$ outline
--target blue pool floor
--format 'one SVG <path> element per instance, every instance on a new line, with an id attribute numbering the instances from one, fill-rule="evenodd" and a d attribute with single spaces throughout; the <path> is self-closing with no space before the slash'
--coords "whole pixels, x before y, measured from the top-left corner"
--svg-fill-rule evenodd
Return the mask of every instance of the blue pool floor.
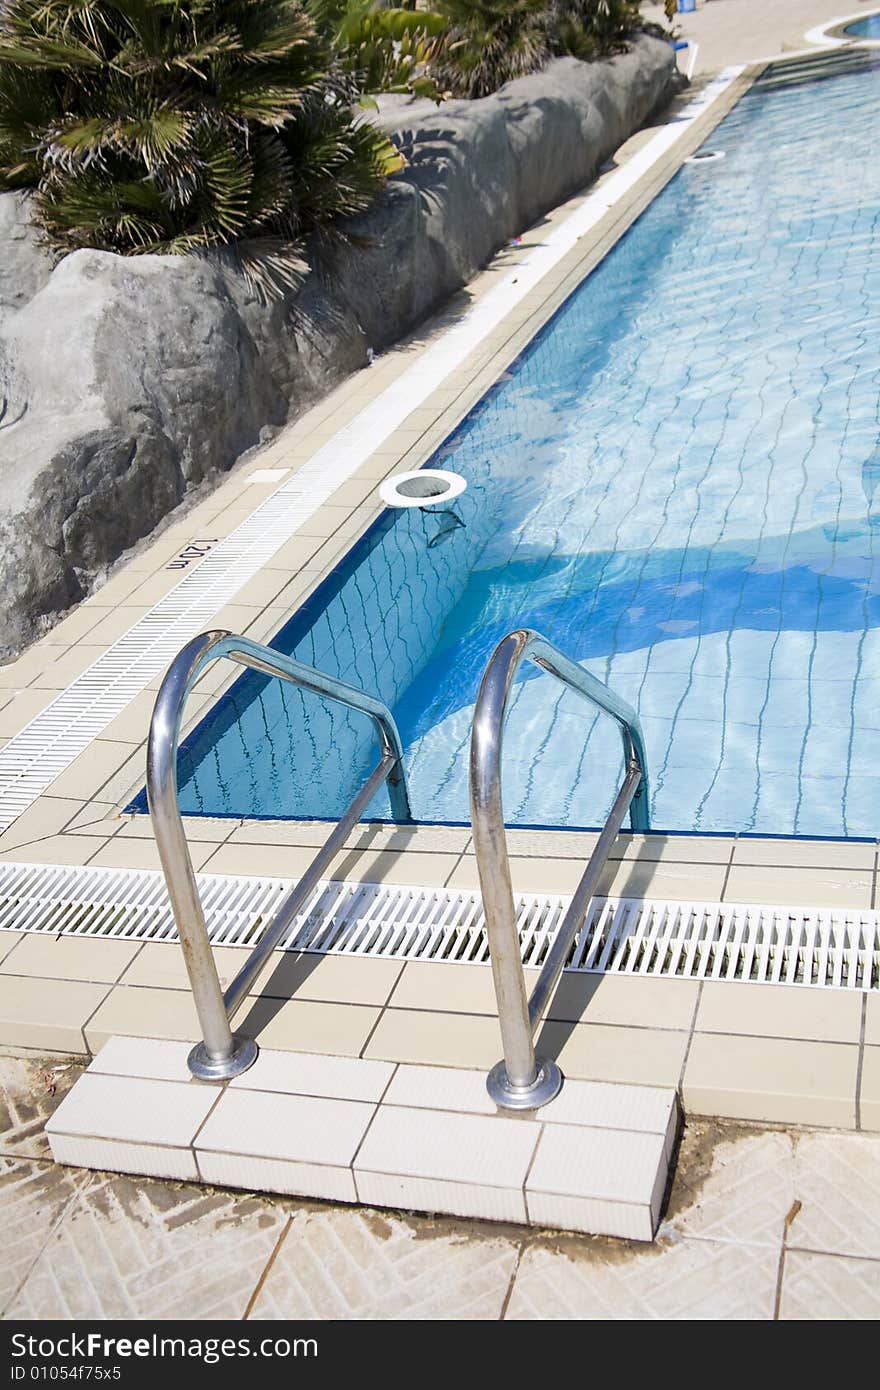
<path id="1" fill-rule="evenodd" d="M 462 473 L 469 486 L 455 507 L 462 524 L 433 546 L 440 520 L 422 512 L 390 513 L 277 640 L 279 646 L 381 696 L 392 706 L 403 732 L 416 819 L 435 822 L 467 821 L 467 752 L 477 683 L 493 644 L 512 626 L 534 626 L 637 706 L 649 748 L 654 826 L 675 830 L 866 837 L 880 833 L 880 578 L 874 560 L 880 521 L 880 162 L 875 153 L 880 73 L 871 68 L 821 81 L 749 91 L 710 138 L 725 159 L 686 165 L 430 462 Z M 183 809 L 214 815 L 336 817 L 374 757 L 368 724 L 289 690 L 248 676 L 188 743 L 181 767 Z M 619 774 L 619 741 L 613 727 L 534 672 L 518 687 L 508 729 L 504 801 L 511 824 L 592 827 L 605 817 Z M 387 798 L 376 798 L 374 813 L 388 815 Z"/>

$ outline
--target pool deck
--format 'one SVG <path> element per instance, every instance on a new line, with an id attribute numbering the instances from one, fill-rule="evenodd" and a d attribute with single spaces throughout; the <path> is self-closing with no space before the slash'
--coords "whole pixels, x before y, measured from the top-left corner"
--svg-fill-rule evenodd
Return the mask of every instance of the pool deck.
<path id="1" fill-rule="evenodd" d="M 461 325 L 463 314 L 535 264 L 552 235 L 591 206 L 584 232 L 504 315 L 360 465 L 333 488 L 322 473 L 325 495 L 263 566 L 201 624 L 268 641 L 381 512 L 377 486 L 389 474 L 421 465 L 722 117 L 761 68 L 729 75 L 707 107 L 685 124 L 680 113 L 701 91 L 692 88 L 656 125 L 627 141 L 598 183 L 529 230 L 419 333 L 353 376 L 266 446 L 240 463 L 214 492 L 188 509 L 117 569 L 107 582 L 16 662 L 0 668 L 0 750 L 198 567 L 189 547 L 217 546 L 280 487 L 314 475 L 341 430 L 357 433 L 364 411 L 380 409 L 388 391 Z M 569 1077 L 679 1088 L 686 1114 L 880 1132 L 880 997 L 855 990 L 589 975 L 567 978 L 544 1024 L 544 1041 Z M 489 972 L 482 966 L 287 955 L 254 999 L 244 1022 L 269 1049 L 467 1068 L 488 1068 L 499 1056 L 498 1028 Z M 171 944 L 41 935 L 0 931 L 0 1045 L 91 1056 L 114 1034 L 194 1041 L 197 1027 L 178 946 Z M 609 861 L 603 893 L 669 900 L 874 910 L 877 906 L 879 842 L 621 835 Z M 121 810 L 143 783 L 146 732 L 159 678 L 154 676 L 0 835 L 0 862 L 145 870 L 159 867 L 149 820 Z M 365 825 L 351 836 L 330 875 L 355 881 L 473 889 L 479 885 L 469 829 Z M 186 827 L 196 871 L 297 878 L 331 827 L 327 825 L 187 818 Z M 515 831 L 510 834 L 514 887 L 521 892 L 572 892 L 595 836 L 567 832 Z M 217 666 L 200 680 L 190 705 L 192 724 L 238 672 Z M 644 154 L 651 139 L 664 132 L 678 135 L 646 169 Z M 221 976 L 228 977 L 241 951 L 218 947 Z M 630 170 L 623 195 L 602 205 L 603 193 Z"/>
<path id="2" fill-rule="evenodd" d="M 284 1321 L 288 1337 L 292 1320 L 737 1320 L 872 1319 L 880 1307 L 880 1224 L 875 1194 L 880 1186 L 880 1145 L 865 1135 L 756 1130 L 728 1123 L 695 1121 L 686 1126 L 663 1221 L 653 1246 L 470 1220 L 425 1218 L 352 1207 L 64 1167 L 52 1162 L 43 1125 L 79 1077 L 81 1066 L 0 1056 L 0 1205 L 5 1257 L 0 1273 L 0 1319 L 170 1319 L 185 1309 L 190 1320 Z"/>
<path id="3" fill-rule="evenodd" d="M 780 57 L 818 41 L 818 31 L 830 27 L 840 18 L 855 19 L 879 9 L 876 0 L 791 0 L 699 0 L 692 12 L 677 13 L 673 21 L 676 33 L 698 47 L 694 75 L 696 79 L 727 64 L 753 61 L 758 58 Z M 646 20 L 663 25 L 665 21 L 662 3 L 644 3 L 641 12 Z"/>

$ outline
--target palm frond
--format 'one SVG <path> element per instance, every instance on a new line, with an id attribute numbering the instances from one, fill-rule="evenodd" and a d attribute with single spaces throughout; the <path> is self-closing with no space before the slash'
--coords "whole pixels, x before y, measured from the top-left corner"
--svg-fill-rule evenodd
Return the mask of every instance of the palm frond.
<path id="1" fill-rule="evenodd" d="M 300 0 L 0 0 L 0 187 L 33 187 L 35 213 L 50 242 L 62 252 L 82 245 L 128 254 L 191 254 L 230 248 L 245 275 L 267 295 L 289 289 L 302 272 L 304 241 L 368 206 L 396 160 L 386 139 L 354 118 L 355 82 L 334 61 Z"/>

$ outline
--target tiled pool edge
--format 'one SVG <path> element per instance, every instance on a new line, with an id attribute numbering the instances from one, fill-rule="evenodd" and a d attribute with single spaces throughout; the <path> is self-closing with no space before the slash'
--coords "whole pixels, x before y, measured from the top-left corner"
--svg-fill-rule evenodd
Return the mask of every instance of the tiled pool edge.
<path id="1" fill-rule="evenodd" d="M 688 152 L 689 136 L 706 134 L 704 118 L 722 119 L 728 89 L 738 92 L 744 70 L 736 67 L 720 75 L 689 103 L 675 123 L 660 126 L 648 145 L 608 179 L 618 187 L 609 193 L 607 183 L 589 189 L 578 207 L 528 252 L 523 262 L 424 351 L 402 379 L 388 387 L 324 445 L 224 540 L 44 710 L 0 749 L 0 824 L 6 830 L 89 746 L 164 669 L 175 651 L 227 604 L 336 492 L 454 373 L 483 352 L 494 330 L 510 321 L 519 305 L 563 263 L 580 238 L 601 225 L 607 214 L 624 205 L 623 219 L 617 218 L 594 254 L 596 261 L 649 200 L 661 185 L 647 181 L 657 165 L 665 167 L 665 183 L 680 161 L 669 161 L 670 151 Z M 542 314 L 533 308 L 526 316 L 528 338 L 541 326 Z M 441 418 L 434 426 L 442 438 L 452 423 Z M 574 273 L 587 273 L 580 257 Z M 642 185 L 637 196 L 628 197 L 636 184 Z"/>
<path id="2" fill-rule="evenodd" d="M 835 17 L 811 28 L 804 35 L 804 39 L 807 44 L 832 50 L 854 46 L 880 47 L 880 40 L 846 34 L 845 29 L 847 25 L 859 20 L 872 17 L 880 12 L 874 8 Z"/>
<path id="3" fill-rule="evenodd" d="M 550 1227 L 650 1241 L 658 1224 L 678 1127 L 678 1109 L 674 1090 L 572 1082 L 558 1099 L 539 1112 L 514 1117 L 495 1114 L 478 1073 L 305 1055 L 263 1053 L 251 1071 L 225 1086 L 204 1086 L 185 1078 L 185 1048 L 116 1037 L 73 1087 L 45 1127 L 56 1162 L 338 1201 Z"/>
<path id="4" fill-rule="evenodd" d="M 679 978 L 648 973 L 598 974 L 567 971 L 539 1031 L 538 1047 L 556 1058 L 569 1079 L 667 1087 L 679 1090 L 686 1113 L 752 1121 L 867 1131 L 880 1131 L 880 992 L 727 982 L 722 978 Z M 277 952 L 269 975 L 243 1009 L 238 1026 L 270 1050 L 487 1071 L 499 1057 L 500 1038 L 490 971 L 484 965 L 412 959 Z M 116 1033 L 175 1043 L 195 1041 L 199 1031 L 177 943 L 0 932 L 0 1046 L 94 1057 Z M 214 953 L 223 983 L 239 969 L 246 949 L 218 944 Z"/>
<path id="5" fill-rule="evenodd" d="M 142 757 L 138 742 L 113 741 L 110 731 L 91 746 L 96 764 L 104 757 L 111 772 L 88 801 L 80 796 L 81 770 L 36 803 L 33 821 L 19 820 L 12 833 L 0 838 L 0 858 L 22 858 L 21 847 L 27 845 L 27 858 L 44 857 L 47 862 L 101 863 L 123 867 L 156 864 L 148 825 L 119 822 L 115 810 L 131 788 L 140 784 Z M 847 862 L 848 845 L 822 847 L 829 872 L 817 869 L 784 842 L 763 842 L 747 853 L 733 839 L 678 846 L 677 855 L 660 856 L 669 896 L 714 896 L 729 885 L 740 895 L 751 896 L 749 882 L 759 882 L 761 895 L 771 901 L 789 901 L 792 883 L 813 902 L 875 899 L 876 853 L 855 882 Z M 516 355 L 584 273 L 586 264 L 603 254 L 602 237 L 580 252 L 570 252 L 572 264 L 543 282 L 548 292 L 540 304 L 508 319 L 467 366 L 469 372 L 458 373 L 459 399 L 417 430 L 403 431 L 387 454 L 380 453 L 361 472 L 378 480 L 382 472 L 422 461 L 456 421 L 482 393 L 507 361 Z M 403 836 L 385 827 L 375 834 L 366 826 L 356 848 L 373 843 L 377 848 L 359 854 L 356 868 L 367 874 L 378 860 L 388 877 L 418 883 L 429 860 L 439 879 L 473 884 L 474 860 L 467 852 L 467 831 L 418 830 Z M 310 842 L 311 826 L 238 825 L 234 822 L 222 825 L 190 823 L 198 866 L 217 856 L 212 868 L 248 873 L 255 860 L 270 860 L 294 873 Z M 267 635 L 284 620 L 279 606 L 262 611 L 234 606 L 221 618 L 231 626 L 244 625 L 246 614 L 254 636 Z M 349 520 L 344 546 L 378 514 L 364 502 L 352 504 L 328 509 Z M 659 169 L 654 185 L 646 179 L 633 196 L 632 220 L 674 170 L 678 160 L 670 157 L 668 174 Z M 539 861 L 549 832 L 530 832 L 535 844 L 520 866 L 536 873 L 547 870 Z M 298 565 L 302 594 L 319 582 L 322 571 Z M 606 213 L 605 246 L 618 238 L 621 220 Z M 286 458 L 274 445 L 254 463 Z M 705 137 L 711 122 L 687 134 L 695 144 Z M 743 89 L 762 68 L 760 64 L 739 78 Z M 711 845 L 712 862 L 699 864 Z M 738 94 L 732 86 L 727 93 L 731 106 Z M 720 120 L 726 111 L 715 107 L 712 118 Z M 215 693 L 220 684 L 214 681 L 203 688 Z M 322 543 L 319 556 L 337 543 Z"/>
<path id="6" fill-rule="evenodd" d="M 539 305 L 526 303 L 527 312 L 511 316 L 487 338 L 488 346 L 467 360 L 477 359 L 456 402 L 442 406 L 423 437 L 399 454 L 374 455 L 384 472 L 421 463 L 465 414 L 587 274 L 675 172 L 684 156 L 718 123 L 765 66 L 761 63 L 733 72 L 707 110 L 705 90 L 696 100 L 705 108 L 677 138 L 673 147 L 638 181 L 632 197 L 608 211 L 596 221 L 598 236 L 585 238 L 587 246 L 570 250 L 556 270 L 544 277 Z M 39 839 L 41 855 L 56 852 L 60 862 L 90 862 L 94 854 L 108 853 L 120 864 L 124 839 L 142 840 L 130 861 L 142 865 L 148 829 L 131 824 L 120 827 L 118 811 L 142 785 L 143 755 L 136 745 L 125 749 L 127 756 L 120 768 L 118 757 L 112 774 L 66 819 L 62 805 L 71 795 L 74 768 L 60 778 L 34 806 L 34 820 L 50 822 L 50 836 L 30 834 L 29 813 L 0 838 L 0 857 L 19 857 L 18 849 Z M 327 570 L 311 569 L 308 559 L 297 577 L 294 605 L 286 610 L 271 606 L 244 630 L 259 639 L 269 637 L 321 581 Z M 195 839 L 223 844 L 236 830 L 236 822 L 190 822 L 188 829 Z M 380 507 L 363 504 L 347 510 L 355 525 L 347 527 L 342 549 L 347 549 L 378 515 Z M 238 672 L 216 669 L 200 686 L 207 699 L 214 698 L 235 680 Z M 97 737 L 92 748 L 109 764 L 113 752 L 109 737 L 122 718 L 107 730 L 108 739 Z M 233 605 L 215 618 L 232 623 L 243 610 Z M 424 839 L 429 847 L 435 832 L 427 827 L 416 832 L 417 840 Z M 294 828 L 294 839 L 309 841 L 309 827 Z M 286 827 L 278 827 L 278 843 L 290 843 Z M 375 488 L 382 473 L 368 464 L 363 471 L 376 476 Z M 71 842 L 71 830 L 83 838 L 78 850 Z M 337 547 L 327 565 L 335 564 L 342 551 Z M 194 709 L 191 722 L 195 724 L 205 711 Z M 157 686 L 157 676 L 148 684 L 144 697 Z M 111 848 L 110 839 L 121 830 L 122 834 Z M 140 727 L 145 734 L 147 719 L 142 715 Z M 603 194 L 601 186 L 586 198 Z M 274 454 L 274 446 L 256 462 Z"/>

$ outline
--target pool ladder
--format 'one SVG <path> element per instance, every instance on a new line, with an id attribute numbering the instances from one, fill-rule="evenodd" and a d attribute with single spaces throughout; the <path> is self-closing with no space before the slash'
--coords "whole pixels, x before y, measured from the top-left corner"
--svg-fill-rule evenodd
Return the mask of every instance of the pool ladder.
<path id="1" fill-rule="evenodd" d="M 189 1052 L 189 1070 L 202 1080 L 223 1080 L 245 1071 L 259 1055 L 256 1042 L 232 1031 L 230 1021 L 244 1001 L 269 957 L 309 898 L 379 788 L 387 782 L 394 820 L 411 821 L 400 738 L 391 712 L 383 702 L 342 681 L 242 636 L 214 630 L 190 640 L 173 660 L 158 691 L 147 746 L 147 794 L 155 837 L 204 1040 Z M 505 1058 L 488 1074 L 487 1089 L 499 1108 L 534 1109 L 554 1098 L 563 1082 L 556 1062 L 535 1056 L 533 1031 L 551 998 L 597 887 L 611 848 L 628 811 L 633 831 L 649 829 L 647 763 L 638 717 L 626 702 L 533 630 L 516 629 L 501 640 L 486 666 L 475 706 L 470 753 L 470 799 L 474 841 Z M 177 759 L 182 720 L 188 696 L 207 666 L 221 658 L 285 681 L 372 717 L 380 743 L 379 761 L 307 869 L 284 899 L 225 994 L 221 989 L 178 802 Z M 618 722 L 624 746 L 624 777 L 604 827 L 549 950 L 530 1000 L 526 995 L 504 823 L 501 784 L 503 734 L 516 673 L 527 659 Z"/>
<path id="2" fill-rule="evenodd" d="M 147 745 L 147 796 L 155 837 L 204 1040 L 189 1053 L 189 1070 L 202 1080 L 223 1080 L 245 1071 L 255 1060 L 259 1051 L 255 1041 L 233 1033 L 229 1022 L 241 1006 L 270 955 L 310 896 L 379 788 L 387 781 L 394 820 L 411 820 L 399 735 L 390 711 L 383 702 L 342 681 L 252 640 L 222 630 L 199 634 L 182 648 L 167 670 L 156 699 Z M 188 696 L 207 666 L 222 658 L 285 681 L 372 717 L 380 743 L 380 760 L 298 882 L 285 897 L 248 958 L 224 994 L 221 988 L 179 808 L 177 784 L 177 757 L 182 720 Z"/>
<path id="3" fill-rule="evenodd" d="M 634 832 L 649 829 L 647 762 L 639 720 L 634 710 L 599 680 L 563 654 L 545 638 L 531 629 L 516 629 L 503 638 L 494 651 L 485 670 L 476 701 L 470 749 L 470 804 L 474 841 L 498 1011 L 504 1057 L 489 1073 L 486 1089 L 499 1107 L 517 1110 L 534 1109 L 552 1100 L 562 1086 L 562 1075 L 555 1061 L 536 1057 L 532 1036 L 552 996 L 598 885 L 609 854 L 627 812 Z M 527 999 L 504 823 L 501 781 L 503 734 L 516 673 L 527 659 L 618 722 L 623 743 L 625 775 L 599 838 L 547 954 L 531 997 Z"/>

